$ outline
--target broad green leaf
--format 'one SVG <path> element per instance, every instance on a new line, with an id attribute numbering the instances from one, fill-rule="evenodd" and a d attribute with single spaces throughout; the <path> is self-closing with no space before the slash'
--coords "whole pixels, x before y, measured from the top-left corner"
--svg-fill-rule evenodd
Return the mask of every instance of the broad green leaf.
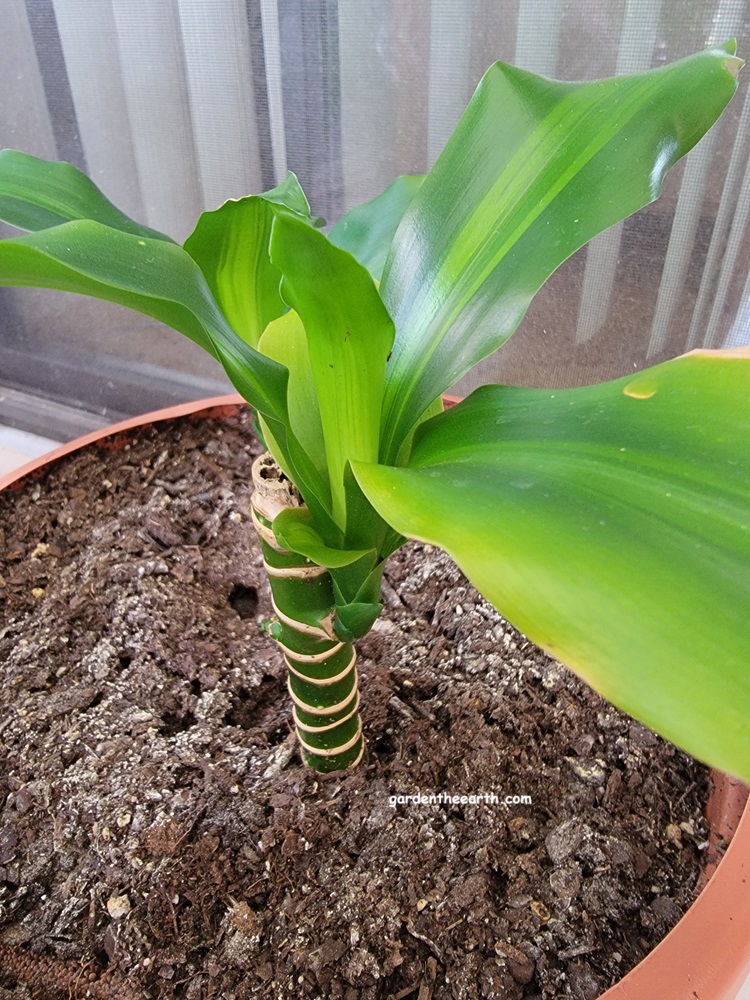
<path id="1" fill-rule="evenodd" d="M 357 464 L 354 471 L 372 504 L 403 534 L 444 546 L 476 585 L 516 626 L 575 670 L 609 700 L 711 764 L 750 780 L 750 349 L 733 352 L 696 352 L 625 379 L 586 388 L 552 391 L 493 386 L 477 390 L 464 403 L 420 427 L 408 469 Z"/>
<path id="2" fill-rule="evenodd" d="M 288 383 L 288 409 L 290 425 L 295 436 L 323 476 L 327 475 L 325 446 L 319 408 L 311 368 L 305 331 L 299 316 L 294 310 L 290 310 L 269 324 L 259 342 L 258 350 L 287 368 L 289 372 Z"/>
<path id="3" fill-rule="evenodd" d="M 77 220 L 92 220 L 133 235 L 173 242 L 168 236 L 133 221 L 109 201 L 89 178 L 68 163 L 44 160 L 16 150 L 6 149 L 0 152 L 0 219 L 22 230 L 37 231 Z"/>
<path id="4" fill-rule="evenodd" d="M 406 210 L 422 184 L 424 176 L 420 175 L 410 176 L 406 175 L 397 178 L 379 195 L 370 201 L 352 209 L 332 228 L 328 238 L 333 244 L 349 252 L 379 281 L 396 230 Z"/>
<path id="5" fill-rule="evenodd" d="M 230 328 L 214 300 L 198 267 L 186 252 L 173 243 L 134 235 L 91 221 L 75 221 L 21 237 L 0 241 L 0 285 L 47 287 L 89 295 L 121 304 L 155 318 L 180 331 L 212 354 L 221 362 L 233 384 L 246 400 L 270 419 L 286 424 L 286 369 L 250 348 Z"/>
<path id="6" fill-rule="evenodd" d="M 733 94 L 741 61 L 735 57 L 734 42 L 646 73 L 581 84 L 555 82 L 498 62 L 487 71 L 459 124 L 403 218 L 384 269 L 381 292 L 398 331 L 387 373 L 382 460 L 392 462 L 404 438 L 430 402 L 512 335 L 538 288 L 566 258 L 597 234 L 658 197 L 665 172 L 709 130 Z"/>
<path id="7" fill-rule="evenodd" d="M 184 248 L 200 267 L 213 294 L 233 328 L 246 342 L 255 347 L 268 324 L 284 312 L 285 305 L 279 294 L 280 272 L 271 262 L 269 256 L 269 242 L 274 215 L 280 211 L 289 212 L 312 224 L 308 203 L 295 175 L 290 173 L 282 184 L 266 193 L 228 201 L 216 210 L 201 215 L 194 231 L 184 244 Z"/>
<path id="8" fill-rule="evenodd" d="M 393 341 L 393 326 L 371 276 L 351 255 L 332 245 L 322 233 L 289 216 L 278 216 L 274 222 L 271 241 L 271 260 L 283 273 L 281 292 L 284 299 L 299 315 L 305 327 L 310 361 L 320 412 L 331 491 L 334 520 L 342 530 L 346 530 L 345 466 L 349 460 L 374 461 L 377 457 L 386 360 Z"/>

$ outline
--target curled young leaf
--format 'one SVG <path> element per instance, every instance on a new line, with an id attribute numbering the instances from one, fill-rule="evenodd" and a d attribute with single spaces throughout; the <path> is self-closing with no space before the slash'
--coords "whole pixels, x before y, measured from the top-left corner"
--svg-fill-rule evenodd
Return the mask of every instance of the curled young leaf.
<path id="1" fill-rule="evenodd" d="M 214 296 L 232 327 L 246 342 L 255 348 L 269 323 L 285 312 L 286 306 L 279 293 L 281 272 L 270 260 L 269 247 L 273 221 L 277 213 L 288 213 L 308 224 L 312 224 L 307 200 L 294 174 L 290 173 L 282 184 L 266 193 L 228 201 L 216 210 L 201 215 L 194 231 L 184 244 L 184 248 L 199 265 Z"/>

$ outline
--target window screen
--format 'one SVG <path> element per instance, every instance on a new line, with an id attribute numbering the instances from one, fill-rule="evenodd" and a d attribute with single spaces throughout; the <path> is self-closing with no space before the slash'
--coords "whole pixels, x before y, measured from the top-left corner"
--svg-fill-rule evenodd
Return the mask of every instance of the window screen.
<path id="1" fill-rule="evenodd" d="M 398 174 L 426 171 L 440 151 L 485 68 L 497 58 L 564 80 L 587 79 L 648 69 L 736 35 L 741 55 L 750 52 L 749 13 L 741 0 L 336 0 L 3 0 L 0 7 L 0 144 L 71 162 L 85 171 L 126 213 L 180 240 L 188 236 L 199 213 L 231 198 L 272 187 L 291 169 L 297 173 L 316 213 L 334 223 L 346 209 L 375 195 Z M 750 189 L 748 80 L 741 77 L 741 89 L 722 120 L 669 176 L 661 201 L 600 236 L 561 267 L 538 295 L 516 336 L 455 388 L 461 395 L 485 381 L 560 387 L 615 377 L 698 346 L 717 347 L 750 343 L 750 290 L 747 229 Z M 48 291 L 0 289 L 0 382 L 18 398 L 43 396 L 95 415 L 98 421 L 230 389 L 220 367 L 179 334 L 113 305 Z M 26 427 L 42 433 L 65 433 L 65 426 L 45 427 L 43 412 L 31 403 Z"/>

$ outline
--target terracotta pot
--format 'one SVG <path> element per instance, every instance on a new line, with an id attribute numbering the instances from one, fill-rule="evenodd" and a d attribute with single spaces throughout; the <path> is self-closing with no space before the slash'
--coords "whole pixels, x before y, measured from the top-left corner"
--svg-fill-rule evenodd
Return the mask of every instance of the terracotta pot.
<path id="1" fill-rule="evenodd" d="M 711 831 L 702 891 L 687 913 L 657 947 L 623 979 L 603 995 L 599 1000 L 736 1000 L 738 991 L 750 974 L 750 807 L 746 807 L 749 791 L 741 783 L 718 772 L 712 772 L 714 787 L 706 809 Z M 146 424 L 189 416 L 198 418 L 232 412 L 243 401 L 239 395 L 228 395 L 179 405 L 133 418 L 91 433 L 68 443 L 0 478 L 0 489 L 19 487 L 25 477 L 40 477 L 48 464 L 85 446 L 98 442 L 106 449 L 115 450 L 127 443 L 123 433 Z M 714 860 L 717 844 L 731 842 L 719 864 Z M 445 402 L 452 406 L 458 399 L 448 396 Z"/>

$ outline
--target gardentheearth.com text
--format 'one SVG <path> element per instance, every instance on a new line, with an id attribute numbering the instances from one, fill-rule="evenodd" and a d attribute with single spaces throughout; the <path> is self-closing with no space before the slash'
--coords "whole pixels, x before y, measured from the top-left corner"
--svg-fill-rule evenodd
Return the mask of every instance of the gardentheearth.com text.
<path id="1" fill-rule="evenodd" d="M 501 796 L 494 792 L 473 794 L 451 794 L 444 792 L 438 793 L 424 793 L 393 795 L 389 796 L 389 804 L 393 807 L 400 805 L 476 805 L 480 804 L 493 805 L 532 805 L 532 796 L 520 794 Z"/>

